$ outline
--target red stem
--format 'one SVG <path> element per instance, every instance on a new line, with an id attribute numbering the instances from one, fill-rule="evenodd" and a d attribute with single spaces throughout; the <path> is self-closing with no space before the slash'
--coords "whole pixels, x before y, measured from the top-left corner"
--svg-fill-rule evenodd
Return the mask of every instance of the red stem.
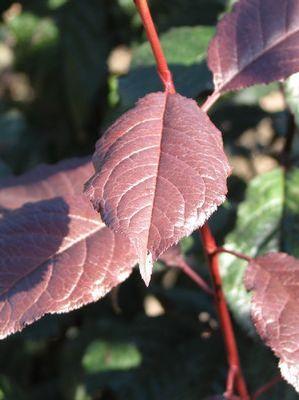
<path id="1" fill-rule="evenodd" d="M 210 295 L 214 296 L 214 292 L 200 275 L 199 275 L 185 262 L 183 261 L 177 266 L 192 280 L 204 291 Z"/>
<path id="2" fill-rule="evenodd" d="M 216 253 L 227 253 L 232 255 L 236 257 L 244 260 L 249 262 L 252 261 L 252 258 L 242 253 L 240 253 L 236 251 L 230 250 L 223 247 L 218 247 L 215 252 Z"/>
<path id="3" fill-rule="evenodd" d="M 237 390 L 242 400 L 247 400 L 249 397 L 240 364 L 237 346 L 230 316 L 222 288 L 222 281 L 219 270 L 219 266 L 217 250 L 218 248 L 214 238 L 208 225 L 206 223 L 200 230 L 201 232 L 202 240 L 205 252 L 209 262 L 209 267 L 214 287 L 215 299 L 216 305 L 223 334 L 228 357 L 228 361 L 230 369 L 228 377 L 228 392 L 233 384 L 231 382 L 233 378 Z M 228 398 L 232 397 L 234 393 L 227 393 Z"/>
<path id="4" fill-rule="evenodd" d="M 203 111 L 207 112 L 215 102 L 219 99 L 220 95 L 220 93 L 216 91 L 214 91 L 206 100 L 202 105 L 201 108 Z"/>
<path id="5" fill-rule="evenodd" d="M 232 325 L 222 288 L 222 283 L 219 271 L 217 250 L 217 246 L 214 238 L 207 224 L 201 230 L 204 248 L 208 258 L 212 278 L 215 289 L 215 298 L 220 321 L 222 327 L 228 355 L 228 359 L 230 370 L 228 376 L 228 391 L 232 392 L 234 384 L 242 400 L 249 400 L 245 382 L 242 375 L 236 343 Z M 140 15 L 157 64 L 158 73 L 164 85 L 166 93 L 175 93 L 175 89 L 171 73 L 164 55 L 156 29 L 152 19 L 150 11 L 146 0 L 134 0 L 137 8 Z M 207 100 L 202 107 L 205 112 L 215 103 L 221 94 L 214 92 Z M 231 399 L 234 393 L 227 393 L 227 398 Z"/>
<path id="6" fill-rule="evenodd" d="M 248 261 L 252 260 L 250 258 L 243 254 L 228 250 L 217 246 L 215 239 L 207 223 L 200 229 L 204 249 L 209 263 L 209 267 L 214 287 L 214 292 L 216 305 L 223 334 L 228 358 L 229 370 L 227 381 L 227 386 L 226 397 L 231 400 L 234 396 L 234 385 L 242 400 L 249 400 L 250 398 L 247 389 L 245 379 L 244 379 L 240 363 L 237 345 L 231 320 L 222 287 L 222 280 L 220 274 L 218 253 L 225 252 Z M 201 108 L 203 111 L 207 112 L 212 105 L 217 101 L 221 94 L 215 91 L 205 101 Z"/>
<path id="7" fill-rule="evenodd" d="M 257 400 L 259 396 L 266 392 L 270 389 L 276 384 L 282 380 L 280 373 L 279 375 L 277 375 L 273 378 L 267 383 L 261 387 L 253 394 L 252 399 L 253 400 Z"/>
<path id="8" fill-rule="evenodd" d="M 147 0 L 134 0 L 137 8 L 142 20 L 147 36 L 148 40 L 150 43 L 156 62 L 159 75 L 164 85 L 165 90 L 170 93 L 175 93 L 175 89 L 171 73 L 168 67 L 168 65 L 162 49 L 160 41 L 153 21 L 151 15 L 147 2 Z"/>

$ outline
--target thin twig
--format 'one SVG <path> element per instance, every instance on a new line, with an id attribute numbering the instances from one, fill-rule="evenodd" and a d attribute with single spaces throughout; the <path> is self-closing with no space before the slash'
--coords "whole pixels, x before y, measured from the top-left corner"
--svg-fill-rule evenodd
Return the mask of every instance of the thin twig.
<path id="1" fill-rule="evenodd" d="M 215 301 L 224 338 L 228 358 L 229 372 L 227 382 L 227 391 L 232 392 L 231 387 L 232 385 L 231 381 L 234 380 L 235 387 L 241 397 L 242 400 L 248 400 L 249 398 L 246 385 L 241 368 L 237 346 L 232 323 L 222 288 L 222 280 L 220 274 L 217 250 L 218 248 L 209 226 L 206 223 L 200 230 L 204 248 L 208 261 L 214 288 Z M 233 392 L 229 395 L 233 397 Z"/>
<path id="2" fill-rule="evenodd" d="M 182 260 L 178 266 L 182 271 L 204 291 L 210 295 L 214 296 L 214 292 L 201 276 L 196 273 L 186 262 Z"/>
<path id="3" fill-rule="evenodd" d="M 282 378 L 280 374 L 279 374 L 274 377 L 268 382 L 261 387 L 253 394 L 252 399 L 253 400 L 257 400 L 259 396 L 260 396 L 268 391 L 275 385 L 282 380 Z"/>
<path id="4" fill-rule="evenodd" d="M 216 248 L 215 253 L 227 253 L 232 255 L 236 257 L 244 260 L 249 262 L 253 260 L 251 257 L 239 252 L 227 249 L 223 247 L 217 247 L 217 250 Z"/>
<path id="5" fill-rule="evenodd" d="M 227 399 L 232 399 L 235 397 L 234 394 L 235 379 L 237 378 L 237 374 L 238 372 L 237 368 L 231 367 L 229 370 L 229 372 L 227 378 L 226 390 L 225 394 L 224 394 Z"/>
<path id="6" fill-rule="evenodd" d="M 220 93 L 216 91 L 210 95 L 202 105 L 201 108 L 204 112 L 207 112 L 212 106 L 219 98 L 220 97 Z"/>

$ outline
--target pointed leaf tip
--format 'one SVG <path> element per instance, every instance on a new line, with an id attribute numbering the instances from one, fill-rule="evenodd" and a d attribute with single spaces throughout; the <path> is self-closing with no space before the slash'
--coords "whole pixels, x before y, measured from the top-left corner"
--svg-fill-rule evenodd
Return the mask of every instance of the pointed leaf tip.
<path id="1" fill-rule="evenodd" d="M 140 257 L 139 260 L 139 268 L 141 276 L 147 287 L 148 287 L 150 282 L 153 268 L 153 257 L 151 252 L 147 251 L 145 257 Z"/>
<path id="2" fill-rule="evenodd" d="M 163 252 L 202 225 L 224 200 L 227 192 L 226 180 L 231 171 L 223 147 L 221 132 L 213 125 L 206 113 L 202 111 L 194 100 L 186 98 L 178 94 L 159 93 L 150 94 L 139 101 L 135 107 L 123 115 L 109 128 L 98 142 L 93 159 L 96 172 L 87 184 L 85 192 L 108 226 L 116 232 L 120 232 L 128 237 L 138 253 L 143 255 L 140 259 L 140 271 L 146 284 L 149 283 L 153 261 Z"/>

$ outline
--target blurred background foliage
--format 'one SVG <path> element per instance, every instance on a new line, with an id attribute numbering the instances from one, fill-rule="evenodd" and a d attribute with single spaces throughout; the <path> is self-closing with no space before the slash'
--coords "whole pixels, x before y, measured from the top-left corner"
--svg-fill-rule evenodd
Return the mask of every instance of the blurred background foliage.
<path id="1" fill-rule="evenodd" d="M 136 271 L 119 289 L 114 291 L 102 301 L 66 315 L 50 316 L 0 343 L 0 400 L 187 400 L 204 399 L 224 391 L 227 368 L 223 343 L 211 299 L 178 271 L 158 263 L 151 286 L 146 290 Z M 132 0 L 0 0 L 0 176 L 22 172 L 41 162 L 52 163 L 67 157 L 91 154 L 98 136 L 108 124 L 147 92 L 161 89 L 156 73 L 153 59 Z M 253 254 L 266 249 L 285 249 L 298 256 L 298 241 L 294 244 L 294 235 L 299 229 L 298 193 L 291 190 L 299 179 L 298 169 L 286 175 L 278 168 L 290 120 L 281 86 L 274 84 L 267 86 L 259 86 L 224 96 L 212 111 L 212 118 L 224 134 L 225 145 L 235 172 L 229 180 L 230 192 L 228 200 L 210 221 L 218 240 Z M 151 7 L 179 91 L 200 101 L 212 90 L 213 82 L 205 61 L 208 43 L 214 33 L 217 20 L 234 2 L 229 0 L 151 0 Z M 235 318 L 235 326 L 244 370 L 251 392 L 278 373 L 277 362 L 271 353 L 254 335 L 248 315 L 248 297 L 242 286 L 243 263 L 226 257 L 223 272 L 225 287 Z M 199 238 L 195 235 L 182 241 L 182 249 L 189 262 L 208 280 Z M 289 400 L 299 398 L 290 386 L 282 381 L 260 399 Z M 298 121 L 298 79 L 292 79 L 285 90 Z M 298 159 L 298 139 L 290 158 L 295 166 Z M 291 219 L 293 232 L 280 240 L 282 227 L 286 233 Z M 260 212 L 258 227 L 256 223 L 257 216 L 247 219 L 253 210 Z M 277 207 L 264 208 L 274 195 Z M 273 193 L 267 189 L 270 181 Z"/>

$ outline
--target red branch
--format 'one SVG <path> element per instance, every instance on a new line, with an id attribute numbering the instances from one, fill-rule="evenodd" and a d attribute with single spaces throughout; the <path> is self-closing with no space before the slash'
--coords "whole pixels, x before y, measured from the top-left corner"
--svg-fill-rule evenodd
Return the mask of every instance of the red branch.
<path id="1" fill-rule="evenodd" d="M 216 248 L 215 253 L 227 253 L 232 255 L 236 257 L 244 260 L 248 262 L 252 261 L 253 259 L 250 257 L 242 253 L 240 253 L 236 251 L 227 249 L 223 247 L 217 247 L 217 250 Z"/>
<path id="2" fill-rule="evenodd" d="M 215 299 L 221 326 L 223 331 L 224 339 L 228 356 L 229 372 L 227 382 L 227 387 L 226 398 L 231 400 L 234 396 L 235 387 L 242 400 L 248 400 L 249 396 L 246 388 L 246 384 L 242 374 L 236 342 L 230 316 L 222 289 L 222 283 L 219 271 L 217 248 L 215 240 L 207 224 L 201 230 L 203 245 L 208 258 L 210 270 L 215 290 Z M 152 17 L 146 0 L 134 0 L 137 8 L 140 15 L 157 64 L 158 73 L 164 85 L 166 92 L 171 93 L 175 93 L 175 88 L 173 82 L 171 73 L 169 70 Z M 221 94 L 214 92 L 201 107 L 206 112 L 213 105 Z"/>
<path id="3" fill-rule="evenodd" d="M 170 93 L 175 93 L 175 89 L 171 73 L 168 67 L 168 65 L 162 49 L 158 35 L 153 21 L 151 15 L 147 2 L 147 0 L 134 0 L 137 8 L 142 20 L 147 36 L 149 42 L 152 48 L 153 53 L 156 61 L 158 71 L 160 78 L 164 85 L 166 91 Z"/>
<path id="4" fill-rule="evenodd" d="M 247 400 L 249 397 L 240 364 L 237 346 L 230 316 L 222 288 L 222 281 L 219 270 L 218 254 L 217 252 L 218 248 L 208 224 L 205 224 L 200 230 L 203 244 L 206 255 L 208 259 L 210 271 L 214 287 L 215 299 L 221 327 L 223 332 L 224 339 L 228 357 L 229 371 L 227 382 L 227 390 L 226 397 L 229 399 L 233 397 L 234 383 L 242 400 Z"/>
<path id="5" fill-rule="evenodd" d="M 183 259 L 178 265 L 178 269 L 179 268 L 204 291 L 208 294 L 213 296 L 214 294 L 214 292 L 202 277 L 195 272 Z"/>

